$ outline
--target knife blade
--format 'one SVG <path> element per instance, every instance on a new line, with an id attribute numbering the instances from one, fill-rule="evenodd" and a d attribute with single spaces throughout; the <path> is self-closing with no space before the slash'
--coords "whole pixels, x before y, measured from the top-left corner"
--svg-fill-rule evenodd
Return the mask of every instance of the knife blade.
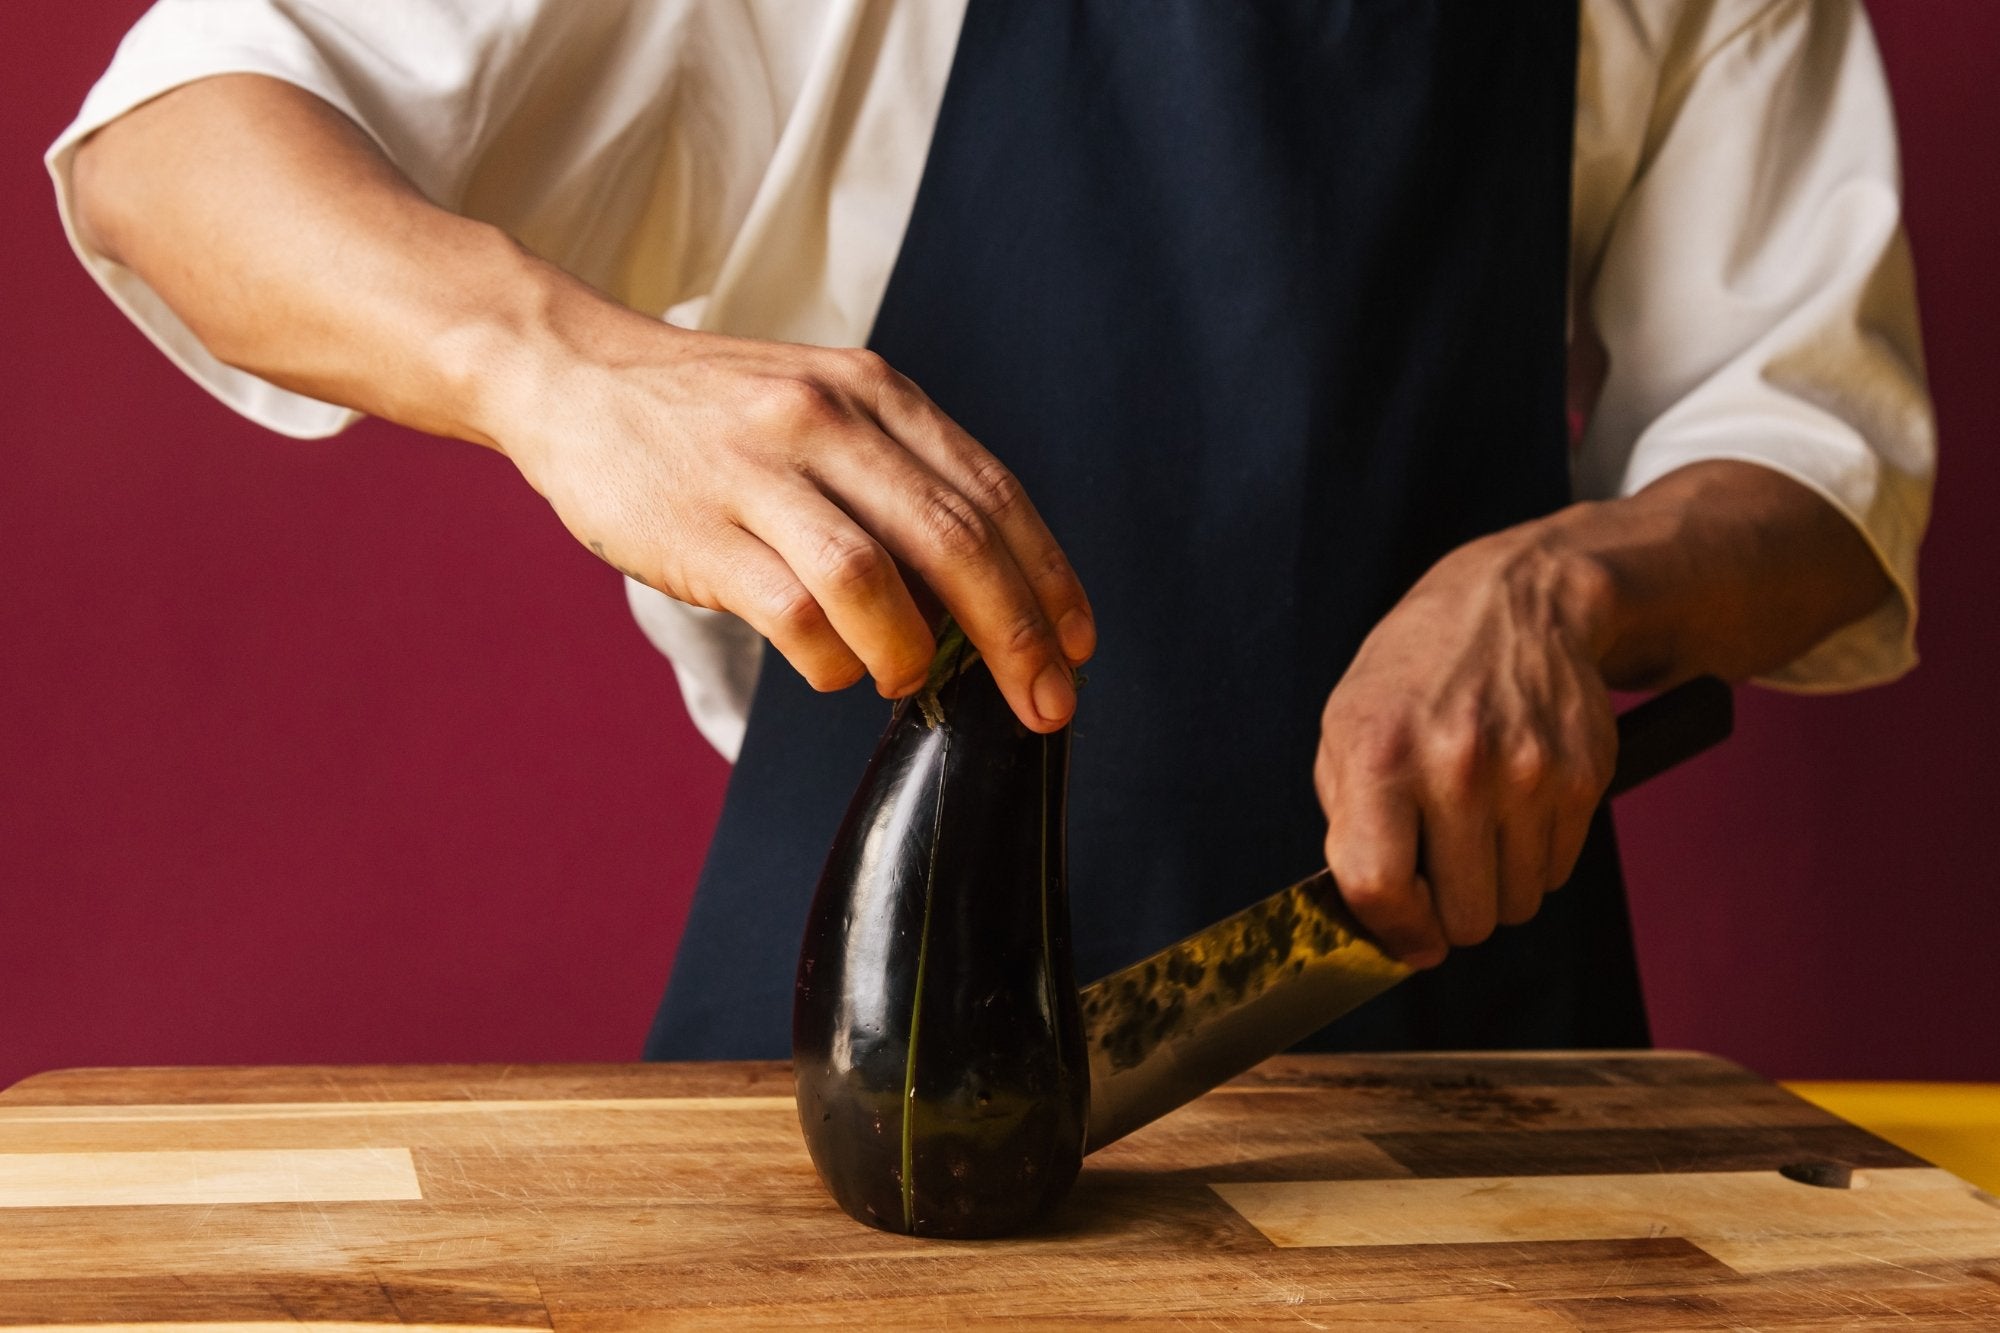
<path id="1" fill-rule="evenodd" d="M 1405 979 L 1413 970 L 1384 953 L 1348 911 L 1329 872 L 1325 869 L 1082 989 L 1080 997 L 1090 1070 L 1090 1104 L 1085 1151 L 1105 1146 L 1289 1047 Z M 1702 676 L 1664 692 L 1619 716 L 1619 754 L 1606 797 L 1616 796 L 1722 741 L 1733 728 L 1733 696 L 1726 682 Z"/>

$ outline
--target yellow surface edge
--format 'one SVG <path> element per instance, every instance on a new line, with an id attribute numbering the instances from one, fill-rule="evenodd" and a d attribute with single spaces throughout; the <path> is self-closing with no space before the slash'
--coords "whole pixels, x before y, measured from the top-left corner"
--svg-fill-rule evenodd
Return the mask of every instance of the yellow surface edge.
<path id="1" fill-rule="evenodd" d="M 1782 1086 L 1804 1099 L 1858 1125 L 1992 1193 L 2000 1194 L 2000 1083 L 1786 1081 Z"/>

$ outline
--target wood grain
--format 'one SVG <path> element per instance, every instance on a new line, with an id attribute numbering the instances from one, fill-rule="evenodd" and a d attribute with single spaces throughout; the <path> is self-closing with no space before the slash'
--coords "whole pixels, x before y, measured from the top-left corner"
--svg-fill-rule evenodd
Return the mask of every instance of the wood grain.
<path id="1" fill-rule="evenodd" d="M 378 1333 L 385 1326 L 379 1321 L 306 1321 L 284 1320 L 220 1321 L 201 1320 L 197 1321 L 154 1321 L 99 1323 L 81 1326 L 103 1333 L 112 1329 L 119 1333 L 294 1333 L 303 1327 L 319 1333 Z M 453 1323 L 449 1324 L 411 1324 L 396 1320 L 394 1325 L 408 1333 L 513 1333 L 513 1326 Z M 79 1333 L 77 1324 L 11 1325 L 16 1333 Z"/>
<path id="2" fill-rule="evenodd" d="M 1848 1186 L 1829 1188 L 1800 1182 L 1776 1171 L 1700 1172 L 1574 1176 L 1550 1175 L 1367 1181 L 1274 1181 L 1214 1184 L 1215 1191 L 1276 1245 L 1284 1247 L 1463 1244 L 1515 1241 L 1620 1240 L 1669 1236 L 1691 1240 L 1712 1254 L 1717 1240 L 1774 1253 L 1810 1245 L 1838 1254 L 1888 1228 L 1903 1239 L 1922 1232 L 1931 1247 L 1970 1256 L 2000 1252 L 2000 1208 L 1981 1198 L 1976 1188 L 1940 1169 L 1891 1168 L 1852 1172 Z"/>
<path id="3" fill-rule="evenodd" d="M 417 1199 L 423 1197 L 408 1148 L 298 1148 L 273 1150 L 0 1152 L 0 1208 L 37 1208 L 335 1202 Z"/>
<path id="4" fill-rule="evenodd" d="M 1038 1231 L 1006 1241 L 950 1244 L 883 1235 L 847 1220 L 820 1191 L 800 1141 L 784 1065 L 77 1071 L 41 1076 L 0 1095 L 0 1156 L 145 1153 L 407 1151 L 421 1199 L 0 1209 L 0 1326 L 176 1322 L 177 1328 L 297 1323 L 612 1330 L 670 1327 L 976 1327 L 1025 1319 L 1052 1326 L 1627 1328 L 2000 1327 L 2000 1210 L 1956 1181 L 1730 1064 L 1693 1054 L 1284 1057 L 1090 1158 L 1073 1197 Z M 1298 1224 L 1336 1225 L 1364 1195 L 1405 1221 L 1337 1245 L 1278 1246 L 1213 1186 L 1323 1193 Z M 1462 1199 L 1471 1179 L 1554 1201 L 1542 1223 L 1469 1228 Z M 1795 1183 L 1776 1169 L 1801 1162 L 1833 1163 L 1864 1183 L 1845 1191 Z M 1800 1227 L 1801 1208 L 1836 1211 L 1839 1225 Z"/>

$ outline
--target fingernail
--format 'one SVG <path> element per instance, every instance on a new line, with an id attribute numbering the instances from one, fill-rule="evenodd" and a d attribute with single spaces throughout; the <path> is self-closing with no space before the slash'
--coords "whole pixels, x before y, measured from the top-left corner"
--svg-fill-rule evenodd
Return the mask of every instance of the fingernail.
<path id="1" fill-rule="evenodd" d="M 1080 609 L 1073 609 L 1060 618 L 1057 628 L 1057 635 L 1063 651 L 1072 665 L 1080 664 L 1090 657 L 1096 645 L 1096 636 L 1093 620 Z"/>
<path id="2" fill-rule="evenodd" d="M 1037 677 L 1032 689 L 1032 695 L 1037 712 L 1048 722 L 1057 723 L 1066 721 L 1074 710 L 1076 698 L 1069 674 L 1063 667 L 1051 664 Z"/>

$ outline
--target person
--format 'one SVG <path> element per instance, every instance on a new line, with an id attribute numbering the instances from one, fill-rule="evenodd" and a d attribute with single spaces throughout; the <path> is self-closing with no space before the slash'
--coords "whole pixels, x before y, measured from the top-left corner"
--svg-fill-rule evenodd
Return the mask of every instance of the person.
<path id="1" fill-rule="evenodd" d="M 1070 851 L 1079 975 L 1116 967 L 1326 863 L 1362 923 L 1422 974 L 1316 1037 L 1327 1048 L 1637 1045 L 1648 1039 L 1609 820 L 1596 810 L 1615 752 L 1610 693 L 1709 672 L 1815 692 L 1892 679 L 1914 663 L 1915 559 L 1934 464 L 1888 98 L 1864 13 L 1852 0 L 1591 0 L 1569 3 L 1010 4 L 997 0 L 652 0 L 343 6 L 324 0 L 162 0 L 137 25 L 48 158 L 76 250 L 113 299 L 208 390 L 278 432 L 319 437 L 367 412 L 504 452 L 578 540 L 623 572 L 639 620 L 672 658 L 693 718 L 736 768 L 648 1055 L 782 1055 L 795 943 L 817 868 L 891 698 L 915 690 L 933 653 L 932 604 L 957 617 L 1026 728 L 1075 726 Z"/>

